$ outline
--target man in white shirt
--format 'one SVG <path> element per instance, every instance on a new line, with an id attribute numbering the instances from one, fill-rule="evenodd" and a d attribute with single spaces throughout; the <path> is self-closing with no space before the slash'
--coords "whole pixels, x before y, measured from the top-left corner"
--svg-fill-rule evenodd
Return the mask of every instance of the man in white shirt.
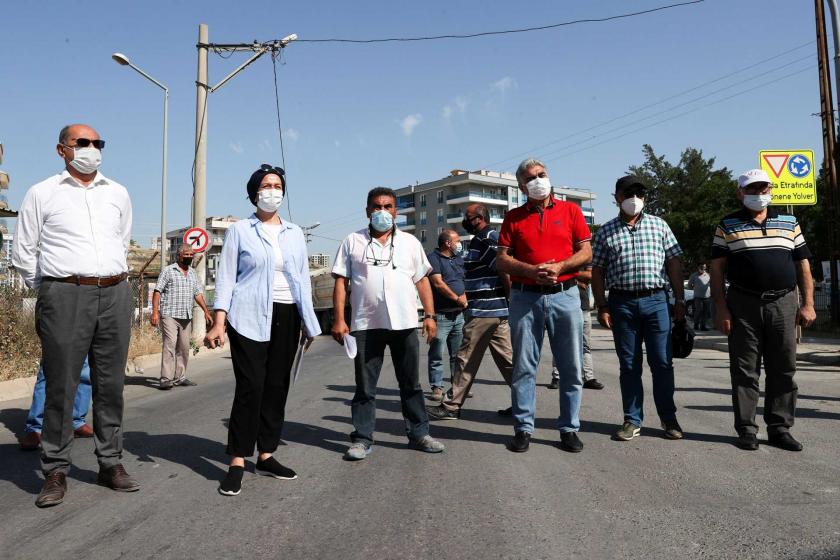
<path id="1" fill-rule="evenodd" d="M 57 153 L 64 160 L 65 170 L 31 187 L 21 203 L 12 253 L 12 263 L 28 286 L 38 291 L 36 310 L 36 327 L 42 343 L 42 364 L 46 381 L 46 402 L 42 434 L 42 467 L 46 481 L 35 504 L 39 507 L 53 506 L 63 502 L 73 440 L 72 417 L 73 404 L 83 362 L 88 357 L 94 390 L 93 423 L 97 457 L 100 468 L 97 483 L 124 492 L 137 491 L 140 485 L 127 474 L 121 463 L 124 374 L 130 335 L 133 304 L 127 278 L 127 249 L 130 239 L 132 208 L 126 188 L 98 173 L 104 144 L 96 130 L 86 125 L 77 124 L 64 127 L 60 132 Z"/>
<path id="2" fill-rule="evenodd" d="M 366 213 L 371 222 L 368 227 L 346 237 L 339 248 L 332 271 L 335 281 L 333 299 L 335 318 L 331 333 L 337 342 L 344 345 L 344 337 L 351 333 L 355 337 L 358 350 L 354 359 L 356 388 L 351 407 L 354 430 L 350 435 L 352 444 L 344 455 L 345 460 L 363 460 L 372 450 L 376 411 L 375 395 L 386 346 L 390 349 L 399 388 L 409 447 L 429 453 L 438 453 L 444 450 L 444 445 L 429 436 L 429 424 L 419 377 L 419 348 L 416 300 L 418 292 L 424 311 L 423 334 L 430 343 L 436 334 L 436 327 L 432 294 L 427 276 L 431 267 L 420 243 L 414 236 L 398 231 L 394 224 L 397 213 L 394 190 L 379 187 L 368 192 Z M 344 313 L 349 288 L 352 312 L 351 327 L 347 325 Z"/>

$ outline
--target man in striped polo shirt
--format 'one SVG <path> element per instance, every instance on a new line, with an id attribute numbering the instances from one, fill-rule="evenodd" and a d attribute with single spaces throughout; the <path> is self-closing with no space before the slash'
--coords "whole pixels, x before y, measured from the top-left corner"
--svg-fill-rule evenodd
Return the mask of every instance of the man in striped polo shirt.
<path id="1" fill-rule="evenodd" d="M 487 208 L 480 204 L 473 204 L 467 207 L 462 224 L 467 233 L 473 234 L 464 262 L 465 283 L 468 306 L 462 344 L 459 350 L 450 392 L 440 405 L 426 408 L 431 420 L 457 420 L 460 416 L 460 410 L 469 392 L 483 357 L 488 348 L 506 383 L 510 386 L 511 382 L 513 355 L 509 330 L 507 297 L 510 287 L 509 277 L 496 269 L 496 255 L 499 233 L 490 227 Z M 499 415 L 510 416 L 511 408 L 499 410 Z"/>
<path id="2" fill-rule="evenodd" d="M 759 380 L 762 363 L 765 371 L 765 395 L 764 414 L 769 444 L 791 451 L 801 451 L 802 445 L 789 433 L 794 421 L 798 388 L 793 378 L 796 370 L 796 324 L 810 325 L 816 316 L 813 304 L 813 282 L 808 259 L 811 255 L 795 217 L 769 209 L 772 185 L 766 171 L 754 169 L 739 176 L 737 196 L 743 205 L 742 209 L 725 217 L 716 228 L 712 250 L 711 287 L 716 309 L 716 327 L 729 338 L 730 371 L 737 446 L 746 450 L 758 450 L 756 411 L 759 395 Z M 724 273 L 730 282 L 729 290 L 725 292 Z M 802 298 L 801 305 L 795 290 L 798 284 Z"/>

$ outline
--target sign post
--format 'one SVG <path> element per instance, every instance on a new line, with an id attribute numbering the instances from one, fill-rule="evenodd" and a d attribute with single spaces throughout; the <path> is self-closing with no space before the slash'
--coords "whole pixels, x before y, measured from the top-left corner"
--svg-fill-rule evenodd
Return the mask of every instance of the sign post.
<path id="1" fill-rule="evenodd" d="M 813 205 L 817 204 L 816 181 L 813 162 L 814 158 L 812 150 L 761 150 L 759 154 L 759 162 L 761 167 L 770 177 L 772 184 L 772 205 Z"/>
<path id="2" fill-rule="evenodd" d="M 183 237 L 183 243 L 190 246 L 194 252 L 203 252 L 209 244 L 209 235 L 207 231 L 199 227 L 193 227 L 186 231 Z"/>

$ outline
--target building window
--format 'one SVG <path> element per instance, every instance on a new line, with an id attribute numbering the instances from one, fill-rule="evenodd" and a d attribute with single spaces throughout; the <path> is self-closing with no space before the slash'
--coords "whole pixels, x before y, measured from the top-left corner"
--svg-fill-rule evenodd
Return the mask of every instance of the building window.
<path id="1" fill-rule="evenodd" d="M 438 227 L 437 229 L 437 233 L 438 237 L 443 231 L 443 229 L 442 227 Z"/>
<path id="2" fill-rule="evenodd" d="M 444 191 L 442 190 L 438 190 L 437 193 L 437 203 L 439 203 L 440 204 L 444 202 Z"/>
<path id="3" fill-rule="evenodd" d="M 420 212 L 420 225 L 426 225 L 427 223 L 427 213 L 425 210 Z M 423 205 L 425 204 L 420 204 Z"/>
<path id="4" fill-rule="evenodd" d="M 427 203 L 425 194 L 421 194 L 420 197 L 420 206 L 422 207 L 426 207 Z"/>
<path id="5" fill-rule="evenodd" d="M 420 239 L 421 243 L 425 243 L 427 240 L 426 230 L 420 230 Z"/>
<path id="6" fill-rule="evenodd" d="M 444 223 L 444 211 L 442 208 L 438 208 L 440 209 L 437 209 L 437 223 L 440 224 Z"/>

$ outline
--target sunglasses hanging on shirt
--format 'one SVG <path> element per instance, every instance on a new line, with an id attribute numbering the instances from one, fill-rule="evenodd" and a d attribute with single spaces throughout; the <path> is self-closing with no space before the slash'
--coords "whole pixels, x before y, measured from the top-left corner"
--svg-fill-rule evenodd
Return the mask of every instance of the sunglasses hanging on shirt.
<path id="1" fill-rule="evenodd" d="M 393 260 L 394 248 L 393 238 L 389 245 L 389 257 L 386 259 L 381 259 L 376 257 L 375 249 L 373 245 L 373 239 L 371 239 L 368 244 L 365 250 L 365 261 L 376 267 L 386 267 L 389 263 L 395 271 L 397 268 Z M 368 250 L 370 250 L 370 257 L 368 257 Z"/>

